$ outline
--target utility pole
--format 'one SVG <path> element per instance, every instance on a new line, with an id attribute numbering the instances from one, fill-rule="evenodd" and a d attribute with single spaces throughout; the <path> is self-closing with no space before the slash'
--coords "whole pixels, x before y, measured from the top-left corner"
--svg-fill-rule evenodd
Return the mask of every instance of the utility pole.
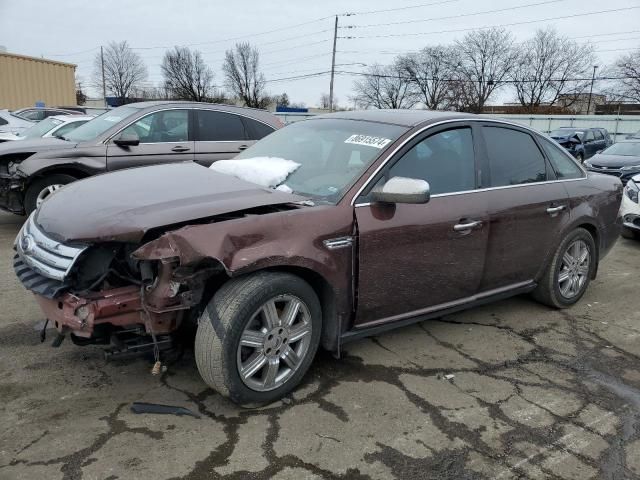
<path id="1" fill-rule="evenodd" d="M 106 95 L 106 89 L 105 72 L 104 59 L 103 48 L 101 45 L 101 64 L 102 78 L 102 82 L 103 98 L 105 108 L 107 106 Z"/>
<path id="2" fill-rule="evenodd" d="M 587 115 L 591 114 L 590 113 L 590 108 L 592 100 L 592 94 L 594 82 L 595 80 L 596 70 L 599 66 L 595 65 L 593 67 L 593 72 L 592 77 L 589 94 L 588 100 Z"/>
<path id="3" fill-rule="evenodd" d="M 338 16 L 336 15 L 335 19 L 334 34 L 332 56 L 331 74 L 330 81 L 329 104 L 329 111 L 333 113 L 334 97 L 334 83 L 335 65 L 336 49 L 338 26 Z"/>

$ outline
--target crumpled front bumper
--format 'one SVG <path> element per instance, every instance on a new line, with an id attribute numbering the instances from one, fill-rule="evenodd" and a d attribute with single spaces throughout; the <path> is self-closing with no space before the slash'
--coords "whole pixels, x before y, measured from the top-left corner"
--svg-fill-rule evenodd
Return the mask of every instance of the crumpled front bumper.
<path id="1" fill-rule="evenodd" d="M 92 292 L 83 297 L 79 297 L 70 293 L 66 293 L 57 298 L 48 298 L 35 294 L 36 301 L 45 315 L 61 333 L 71 333 L 79 337 L 90 338 L 93 334 L 96 327 L 101 324 L 108 324 L 118 327 L 141 325 L 152 329 L 155 334 L 165 334 L 176 330 L 179 324 L 179 316 L 177 311 L 147 314 L 142 307 L 140 288 L 136 286 L 128 286 L 100 292 Z"/>

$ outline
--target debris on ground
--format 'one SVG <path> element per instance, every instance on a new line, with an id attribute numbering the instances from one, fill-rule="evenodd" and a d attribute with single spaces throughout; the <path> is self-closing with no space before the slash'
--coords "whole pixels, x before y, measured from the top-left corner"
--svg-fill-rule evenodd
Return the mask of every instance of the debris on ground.
<path id="1" fill-rule="evenodd" d="M 201 418 L 200 415 L 184 407 L 149 403 L 143 402 L 133 402 L 131 406 L 131 412 L 138 414 L 146 413 L 159 414 L 171 414 L 181 416 L 191 416 L 195 418 Z"/>

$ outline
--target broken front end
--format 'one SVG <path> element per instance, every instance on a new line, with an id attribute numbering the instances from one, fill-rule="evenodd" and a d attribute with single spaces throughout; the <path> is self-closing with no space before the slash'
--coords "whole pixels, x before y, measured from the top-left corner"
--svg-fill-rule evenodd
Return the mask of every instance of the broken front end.
<path id="1" fill-rule="evenodd" d="M 221 265 L 201 266 L 197 269 L 179 266 L 177 257 L 154 261 L 134 260 L 131 255 L 140 245 L 117 242 L 107 242 L 94 245 L 61 243 L 48 236 L 37 227 L 32 214 L 25 223 L 15 240 L 14 270 L 24 286 L 33 292 L 47 320 L 53 324 L 60 334 L 54 343 L 58 345 L 67 334 L 78 345 L 98 344 L 111 346 L 107 351 L 113 354 L 140 353 L 147 350 L 171 347 L 174 335 L 185 321 L 200 313 L 192 307 L 199 305 L 207 282 L 216 274 L 225 271 Z"/>

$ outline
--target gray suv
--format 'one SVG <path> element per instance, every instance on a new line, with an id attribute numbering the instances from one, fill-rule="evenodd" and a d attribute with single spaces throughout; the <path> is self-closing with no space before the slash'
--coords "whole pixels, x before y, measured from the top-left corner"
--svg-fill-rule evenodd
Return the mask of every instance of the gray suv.
<path id="1" fill-rule="evenodd" d="M 52 192 L 73 181 L 93 175 L 124 168 L 166 163 L 192 161 L 207 166 L 217 160 L 230 158 L 283 125 L 279 119 L 266 111 L 232 106 L 202 103 L 165 101 L 129 104 L 109 111 L 79 127 L 61 139 L 42 139 L 20 142 L 19 146 L 0 145 L 0 209 L 19 214 L 30 213 Z"/>

